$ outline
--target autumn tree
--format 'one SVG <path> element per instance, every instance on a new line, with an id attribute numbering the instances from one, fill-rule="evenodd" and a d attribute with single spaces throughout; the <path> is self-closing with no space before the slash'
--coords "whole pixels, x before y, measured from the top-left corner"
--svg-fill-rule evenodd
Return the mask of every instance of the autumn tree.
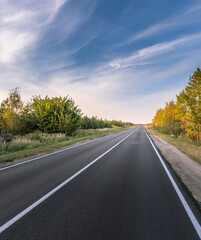
<path id="1" fill-rule="evenodd" d="M 180 135 L 180 120 L 176 118 L 176 105 L 174 101 L 169 101 L 171 102 L 167 102 L 163 112 L 162 119 L 163 128 L 163 132 L 170 134 Z"/>
<path id="2" fill-rule="evenodd" d="M 197 137 L 197 140 L 200 141 L 201 129 L 201 72 L 200 68 L 197 68 L 197 71 L 191 76 L 190 76 L 188 84 L 184 90 L 177 96 L 177 101 L 178 113 L 184 124 L 186 121 L 186 125 L 190 125 L 196 133 Z"/>
<path id="3" fill-rule="evenodd" d="M 154 128 L 157 129 L 161 129 L 159 128 L 163 127 L 162 119 L 163 113 L 164 110 L 160 108 L 160 109 L 157 110 L 155 115 L 152 121 L 153 123 Z"/>
<path id="4" fill-rule="evenodd" d="M 190 76 L 188 84 L 185 89 L 181 91 L 179 95 L 177 95 L 177 99 L 176 104 L 172 101 L 166 104 L 165 108 L 157 110 L 152 122 L 154 127 L 166 133 L 173 133 L 178 136 L 179 135 L 183 135 L 194 140 L 201 141 L 201 71 L 198 67 L 192 76 Z"/>

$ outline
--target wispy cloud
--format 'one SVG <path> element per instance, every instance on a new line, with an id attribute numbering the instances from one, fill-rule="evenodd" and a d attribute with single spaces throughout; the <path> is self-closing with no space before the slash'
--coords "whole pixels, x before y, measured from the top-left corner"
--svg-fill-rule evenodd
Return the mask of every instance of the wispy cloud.
<path id="1" fill-rule="evenodd" d="M 176 39 L 168 42 L 160 43 L 153 45 L 135 52 L 131 55 L 127 57 L 114 59 L 114 60 L 109 63 L 109 66 L 113 68 L 125 68 L 132 67 L 137 65 L 144 64 L 152 63 L 153 57 L 155 57 L 165 53 L 169 53 L 176 50 L 179 51 L 179 48 L 183 47 L 185 45 L 189 45 L 194 46 L 195 44 L 199 44 L 201 40 L 201 33 L 196 33 L 198 34 L 194 34 Z M 146 60 L 149 59 L 152 58 L 150 62 Z M 161 60 L 160 58 L 159 61 Z"/>
<path id="2" fill-rule="evenodd" d="M 54 0 L 48 1 L 44 0 L 38 1 L 26 1 L 20 0 L 15 3 L 11 0 L 1 2 L 0 17 L 0 29 L 1 33 L 0 38 L 0 62 L 5 63 L 14 63 L 25 57 L 28 51 L 38 48 L 51 40 L 49 36 L 45 38 L 45 35 L 53 30 L 55 34 L 51 33 L 51 37 L 54 44 L 58 43 L 70 37 L 80 26 L 86 22 L 93 12 L 97 4 L 94 2 L 93 4 L 87 5 L 88 1 L 78 1 L 74 2 L 69 0 Z M 92 41 L 95 36 L 91 36 L 86 40 L 73 49 L 68 51 L 68 55 L 75 53 Z M 57 17 L 62 8 L 65 4 L 65 12 L 60 15 L 59 22 Z M 43 37 L 43 42 L 40 41 Z"/>
<path id="3" fill-rule="evenodd" d="M 23 98 L 28 99 L 32 95 L 37 94 L 55 96 L 61 95 L 64 96 L 67 94 L 75 100 L 85 114 L 91 115 L 97 115 L 100 117 L 106 117 L 112 119 L 128 120 L 143 123 L 150 122 L 156 109 L 162 106 L 167 101 L 174 99 L 175 95 L 181 90 L 184 85 L 183 81 L 186 81 L 188 74 L 183 74 L 184 70 L 191 74 L 193 68 L 201 59 L 200 55 L 198 53 L 191 57 L 187 56 L 184 61 L 183 59 L 171 64 L 171 66 L 161 67 L 156 68 L 156 66 L 148 67 L 140 69 L 136 68 L 118 68 L 110 67 L 106 69 L 104 67 L 109 65 L 109 63 L 103 63 L 103 65 L 98 68 L 93 69 L 87 68 L 77 68 L 69 70 L 63 70 L 59 72 L 52 73 L 45 81 L 37 82 L 35 81 L 36 75 L 31 76 L 29 71 L 25 74 L 24 72 L 12 72 L 10 76 L 5 75 L 5 78 L 12 79 L 7 85 L 7 89 L 20 84 L 22 92 Z M 164 89 L 155 89 L 150 93 L 148 89 L 157 87 L 157 85 L 175 78 L 177 76 L 176 81 L 171 88 L 171 86 Z M 151 56 L 155 56 L 148 51 L 149 61 L 152 60 Z M 26 81 L 27 77 L 33 78 L 31 82 Z M 161 47 L 161 51 L 166 55 L 168 51 L 163 51 Z M 186 79 L 182 79 L 184 75 Z"/>
<path id="4" fill-rule="evenodd" d="M 200 23 L 201 23 L 201 18 L 199 17 L 195 18 L 195 14 L 198 14 L 198 17 L 201 12 L 201 3 L 195 4 L 189 8 L 187 10 L 186 7 L 182 9 L 173 16 L 170 17 L 156 24 L 136 33 L 131 36 L 125 40 L 115 45 L 116 48 L 124 46 L 132 43 L 138 40 L 159 34 L 166 32 L 170 30 L 175 29 L 179 27 L 184 26 L 195 23 L 195 22 Z"/>
<path id="5" fill-rule="evenodd" d="M 101 117 L 106 116 L 112 118 L 118 118 L 120 111 L 122 117 L 124 113 L 126 118 L 132 120 L 133 115 L 136 122 L 150 122 L 154 111 L 167 101 L 174 99 L 176 94 L 180 91 L 188 79 L 188 75 L 201 59 L 199 51 L 194 51 L 190 56 L 186 55 L 182 58 L 165 66 L 150 66 L 148 65 L 144 68 L 137 68 L 133 67 L 136 63 L 147 60 L 147 64 L 152 62 L 155 56 L 161 55 L 165 57 L 169 54 L 177 49 L 179 44 L 187 51 L 190 51 L 188 44 L 192 41 L 192 46 L 195 42 L 192 40 L 195 39 L 199 44 L 201 35 L 185 37 L 161 44 L 152 46 L 138 51 L 131 56 L 119 59 L 120 66 L 111 66 L 111 63 L 117 61 L 106 62 L 97 68 L 89 69 L 79 68 L 69 71 L 62 71 L 53 75 L 50 79 L 48 85 L 44 89 L 42 94 L 47 94 L 56 95 L 60 94 L 64 95 L 67 93 L 76 100 L 85 114 L 93 115 L 95 114 Z M 161 89 L 162 84 L 175 80 L 174 84 L 167 88 Z M 153 88 L 150 94 L 150 88 Z M 182 50 L 177 53 L 181 54 Z"/>
<path id="6" fill-rule="evenodd" d="M 33 90 L 40 92 L 42 86 L 47 84 L 51 79 L 53 73 L 58 72 L 58 78 L 61 78 L 61 71 L 67 72 L 67 69 L 71 68 L 76 62 L 71 56 L 78 52 L 96 38 L 97 32 L 80 39 L 70 47 L 67 44 L 65 48 L 60 48 L 61 41 L 60 32 L 63 40 L 70 38 L 72 34 L 76 32 L 90 17 L 95 9 L 97 2 L 90 5 L 88 0 L 81 1 L 59 0 L 54 0 L 48 1 L 44 0 L 38 1 L 26 1 L 20 0 L 15 3 L 11 0 L 1 1 L 0 16 L 0 70 L 0 91 L 6 93 L 10 89 L 16 86 L 20 86 L 22 91 L 29 92 Z M 49 43 L 49 49 L 43 51 Z M 0 94 L 1 101 L 5 94 Z M 56 45 L 58 50 L 52 52 Z M 71 79 L 77 81 L 78 77 Z M 25 93 L 24 97 L 27 98 Z M 84 8 L 87 8 L 86 12 Z"/>
<path id="7" fill-rule="evenodd" d="M 53 0 L 50 5 L 49 2 L 44 0 L 41 1 L 27 2 L 24 5 L 24 1 L 20 0 L 14 3 L 13 1 L 9 0 L 1 2 L 0 19 L 0 29 L 1 33 L 0 38 L 0 61 L 3 63 L 7 63 L 16 61 L 20 58 L 24 57 L 27 50 L 33 48 L 39 39 L 45 26 L 51 23 L 54 19 L 61 6 L 67 1 L 63 0 Z"/>
<path id="8" fill-rule="evenodd" d="M 5 63 L 7 62 L 11 62 L 15 61 L 20 54 L 22 50 L 26 49 L 36 41 L 36 37 L 35 34 L 29 32 L 25 32 L 13 30 L 3 30 L 5 31 L 1 31 L 0 40 L 0 61 Z"/>
<path id="9" fill-rule="evenodd" d="M 89 19 L 95 10 L 99 2 L 87 0 L 78 0 L 76 1 L 71 1 L 65 9 L 63 14 L 61 15 L 59 20 L 56 25 L 57 29 L 59 26 L 60 32 L 59 37 L 61 42 L 62 41 L 73 33 Z"/>
<path id="10" fill-rule="evenodd" d="M 125 33 L 122 25 L 117 27 L 113 19 L 108 23 L 107 13 L 104 15 L 102 11 L 97 12 L 98 18 L 97 20 L 94 13 L 100 1 L 82 0 L 52 0 L 28 1 L 20 0 L 16 2 L 11 0 L 2 0 L 0 11 L 0 94 L 1 101 L 10 88 L 20 86 L 23 98 L 28 100 L 32 95 L 37 94 L 55 96 L 69 94 L 81 108 L 85 114 L 138 122 L 149 122 L 157 108 L 166 101 L 171 100 L 185 84 L 189 76 L 201 60 L 201 34 L 199 27 L 166 37 L 158 38 L 162 32 L 168 35 L 171 30 L 201 21 L 200 17 L 189 18 L 197 15 L 201 9 L 198 5 L 180 12 L 171 17 L 133 35 L 119 44 L 125 48 L 111 50 L 110 46 L 122 39 L 119 32 Z M 135 48 L 128 44 L 135 41 L 157 35 L 151 45 L 149 40 L 144 44 L 142 40 L 137 43 Z M 103 14 L 105 18 L 100 21 L 100 14 Z"/>

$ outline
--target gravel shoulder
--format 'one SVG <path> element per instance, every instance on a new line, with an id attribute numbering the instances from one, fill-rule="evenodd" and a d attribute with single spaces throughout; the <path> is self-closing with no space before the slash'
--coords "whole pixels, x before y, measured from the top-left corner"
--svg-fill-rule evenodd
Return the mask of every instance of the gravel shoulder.
<path id="1" fill-rule="evenodd" d="M 186 155 L 180 151 L 175 147 L 149 131 L 148 130 L 149 135 L 162 154 L 169 163 L 171 166 L 181 179 L 194 198 L 198 203 L 201 209 L 201 165 L 191 159 Z"/>

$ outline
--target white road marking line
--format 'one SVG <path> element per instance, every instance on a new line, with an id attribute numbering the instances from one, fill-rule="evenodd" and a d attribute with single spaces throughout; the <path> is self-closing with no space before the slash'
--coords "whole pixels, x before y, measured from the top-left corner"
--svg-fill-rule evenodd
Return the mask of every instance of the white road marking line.
<path id="1" fill-rule="evenodd" d="M 59 153 L 70 150 L 74 148 L 75 148 L 91 143 L 95 142 L 102 139 L 102 138 L 106 138 L 112 135 L 108 135 L 103 137 L 102 137 L 88 142 L 77 145 L 76 146 L 70 147 L 60 150 L 47 154 L 31 159 L 26 161 L 26 160 L 22 162 L 11 165 L 6 167 L 0 168 L 0 172 L 1 171 L 14 167 L 24 164 L 34 161 L 38 160 L 42 158 L 57 154 L 58 153 Z"/>
<path id="2" fill-rule="evenodd" d="M 200 239 L 201 239 L 201 227 L 199 223 L 196 218 L 187 202 L 184 197 L 177 185 L 168 169 L 165 164 L 159 153 L 153 143 L 146 131 L 144 129 L 144 131 L 146 134 L 159 159 L 169 178 L 179 198 L 191 221 Z"/>
<path id="3" fill-rule="evenodd" d="M 55 188 L 41 198 L 24 210 L 10 220 L 0 227 L 0 233 L 1 233 L 11 226 L 13 224 L 40 204 L 56 192 L 72 180 L 88 168 L 100 159 L 109 152 L 116 147 L 125 140 L 133 134 L 137 129 L 136 129 L 128 135 L 112 147 L 105 152 L 90 163 L 73 175 Z"/>

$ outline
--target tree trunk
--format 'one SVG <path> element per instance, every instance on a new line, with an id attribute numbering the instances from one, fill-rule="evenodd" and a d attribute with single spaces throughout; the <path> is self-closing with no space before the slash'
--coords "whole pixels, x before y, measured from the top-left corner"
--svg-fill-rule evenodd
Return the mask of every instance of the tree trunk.
<path id="1" fill-rule="evenodd" d="M 198 140 L 200 143 L 201 135 L 201 124 L 199 124 L 198 127 Z"/>
<path id="2" fill-rule="evenodd" d="M 200 138 L 200 125 L 198 123 L 198 127 L 197 130 L 198 128 L 197 133 L 197 142 L 199 142 Z"/>
<path id="3" fill-rule="evenodd" d="M 11 122 L 11 132 L 13 135 L 13 119 Z"/>

